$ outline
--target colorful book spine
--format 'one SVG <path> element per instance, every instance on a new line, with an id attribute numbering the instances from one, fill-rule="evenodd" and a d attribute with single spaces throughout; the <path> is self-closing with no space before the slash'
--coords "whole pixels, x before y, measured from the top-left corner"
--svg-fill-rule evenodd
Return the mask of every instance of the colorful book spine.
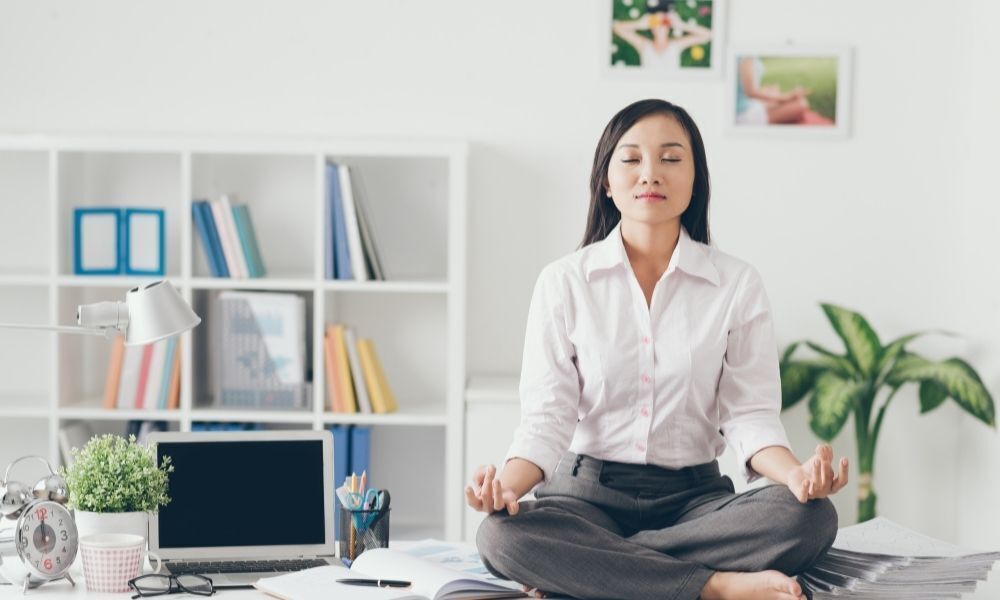
<path id="1" fill-rule="evenodd" d="M 144 402 L 151 363 L 155 344 L 146 344 L 142 349 L 141 365 L 139 370 L 136 390 L 133 403 L 133 408 L 140 409 L 144 408 Z"/>
<path id="2" fill-rule="evenodd" d="M 139 380 L 139 376 L 142 363 L 144 350 L 142 346 L 126 346 L 125 349 L 116 405 L 120 409 L 129 409 L 134 408 L 134 402 Z"/>
<path id="3" fill-rule="evenodd" d="M 221 217 L 225 222 L 225 229 L 230 237 L 230 241 L 233 253 L 233 258 L 236 263 L 240 278 L 245 279 L 250 277 L 247 255 L 244 250 L 241 242 L 239 233 L 235 222 L 232 201 L 229 194 L 223 194 L 220 198 L 218 202 L 220 209 Z"/>
<path id="4" fill-rule="evenodd" d="M 329 428 L 333 435 L 333 450 L 334 454 L 333 458 L 334 470 L 334 487 L 340 487 L 349 474 L 350 460 L 350 443 L 351 427 L 347 425 L 335 425 Z M 337 509 L 337 513 L 334 520 L 335 526 L 335 531 L 339 532 L 339 512 L 340 506 L 335 494 L 335 505 Z M 339 535 L 334 535 L 339 539 Z"/>
<path id="5" fill-rule="evenodd" d="M 150 363 L 147 380 L 145 388 L 143 409 L 151 410 L 155 410 L 159 408 L 160 395 L 164 377 L 164 371 L 167 358 L 167 350 L 168 340 L 161 340 L 152 344 L 152 356 Z"/>
<path id="6" fill-rule="evenodd" d="M 369 279 L 361 238 L 356 209 L 354 201 L 350 170 L 347 165 L 338 165 L 341 191 L 342 204 L 344 215 L 347 239 L 349 248 L 351 268 L 355 281 L 365 281 Z"/>
<path id="7" fill-rule="evenodd" d="M 359 475 L 366 472 L 368 473 L 367 485 L 370 490 L 375 488 L 369 463 L 370 457 L 370 436 L 371 428 L 367 426 L 352 426 L 350 430 L 350 471 Z"/>
<path id="8" fill-rule="evenodd" d="M 165 358 L 161 367 L 161 378 L 156 406 L 159 410 L 166 410 L 169 402 L 169 396 L 170 386 L 174 363 L 177 359 L 177 337 L 175 336 L 165 340 Z"/>
<path id="9" fill-rule="evenodd" d="M 167 407 L 168 410 L 175 410 L 179 408 L 180 398 L 181 349 L 181 341 L 178 340 L 176 346 L 176 358 L 173 364 L 170 380 L 170 385 L 168 402 Z"/>
<path id="10" fill-rule="evenodd" d="M 344 412 L 339 377 L 337 370 L 333 336 L 328 327 L 324 339 L 324 359 L 328 405 L 328 409 L 332 412 Z"/>
<path id="11" fill-rule="evenodd" d="M 371 400 L 371 404 L 375 413 L 388 413 L 397 411 L 398 409 L 392 390 L 385 375 L 380 362 L 375 351 L 374 344 L 371 339 L 362 339 L 357 342 L 358 354 Z"/>
<path id="12" fill-rule="evenodd" d="M 214 277 L 229 278 L 230 274 L 223 254 L 221 242 L 209 202 L 205 200 L 197 200 L 192 203 L 192 208 L 195 215 L 196 227 L 200 221 L 199 232 L 202 236 L 202 242 L 207 261 Z"/>
<path id="13" fill-rule="evenodd" d="M 115 336 L 113 343 L 107 371 L 103 407 L 107 409 L 114 409 L 116 406 L 125 350 L 124 340 L 124 336 Z"/>
<path id="14" fill-rule="evenodd" d="M 243 204 L 233 205 L 233 216 L 248 266 L 250 277 L 257 278 L 266 277 L 266 270 L 261 256 L 260 248 L 247 205 Z"/>
<path id="15" fill-rule="evenodd" d="M 333 164 L 327 164 L 326 169 L 327 173 L 328 201 L 331 206 L 333 222 L 333 238 L 335 269 L 335 279 L 340 280 L 353 280 L 354 276 L 352 272 L 351 262 L 347 236 L 345 219 L 341 192 L 342 188 L 339 165 Z"/>
<path id="16" fill-rule="evenodd" d="M 340 378 L 340 387 L 343 399 L 343 412 L 348 413 L 354 413 L 358 412 L 358 405 L 356 401 L 354 386 L 352 383 L 351 372 L 347 351 L 345 333 L 345 327 L 342 325 L 334 325 L 332 330 L 334 338 L 333 342 L 336 363 L 339 373 L 346 375 Z"/>
<path id="17" fill-rule="evenodd" d="M 219 201 L 212 201 L 209 204 L 215 225 L 219 235 L 223 256 L 231 278 L 238 279 L 243 279 L 247 277 L 240 270 L 237 252 L 237 243 L 234 237 L 234 233 L 228 227 L 228 221 L 225 216 L 223 207 Z"/>
<path id="18" fill-rule="evenodd" d="M 345 328 L 345 340 L 352 378 L 354 382 L 354 388 L 357 401 L 358 412 L 369 414 L 373 412 L 360 361 L 357 352 L 356 339 L 353 330 L 349 328 Z"/>

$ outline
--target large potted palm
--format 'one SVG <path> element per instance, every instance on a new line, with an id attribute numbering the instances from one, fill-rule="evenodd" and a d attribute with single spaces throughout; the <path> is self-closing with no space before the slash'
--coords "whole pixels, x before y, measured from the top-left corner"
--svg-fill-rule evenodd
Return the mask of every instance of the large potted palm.
<path id="1" fill-rule="evenodd" d="M 837 334 L 844 342 L 846 354 L 838 354 L 810 341 L 792 343 L 784 351 L 780 362 L 783 411 L 808 397 L 811 429 L 822 439 L 830 441 L 840 432 L 849 416 L 853 414 L 857 440 L 859 479 L 858 522 L 873 518 L 876 513 L 876 497 L 872 479 L 876 446 L 886 410 L 897 393 L 907 383 L 919 384 L 920 413 L 928 413 L 950 397 L 964 410 L 989 426 L 996 428 L 994 402 L 976 371 L 962 359 L 954 357 L 936 363 L 906 350 L 907 344 L 928 331 L 903 336 L 883 346 L 869 323 L 858 313 L 829 304 L 821 304 L 822 308 Z M 807 358 L 794 358 L 795 351 L 804 344 L 816 354 Z"/>

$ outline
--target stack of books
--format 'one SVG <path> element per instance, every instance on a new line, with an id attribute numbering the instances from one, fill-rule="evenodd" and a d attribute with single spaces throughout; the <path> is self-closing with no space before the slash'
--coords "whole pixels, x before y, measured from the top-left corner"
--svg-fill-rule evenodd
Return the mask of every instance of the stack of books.
<path id="1" fill-rule="evenodd" d="M 209 268 L 213 277 L 225 277 L 237 279 L 258 278 L 266 276 L 266 271 L 247 204 L 233 204 L 233 195 L 223 195 L 218 201 L 196 200 L 192 202 L 193 218 Z"/>
<path id="2" fill-rule="evenodd" d="M 212 321 L 215 325 L 215 350 L 212 354 L 216 358 L 214 382 L 216 405 L 223 408 L 307 410 L 311 401 L 311 386 L 307 380 L 307 367 L 305 299 L 299 294 L 225 291 L 218 294 Z"/>
<path id="3" fill-rule="evenodd" d="M 832 548 L 822 559 L 798 578 L 807 592 L 814 600 L 839 598 L 893 600 L 936 600 L 948 598 L 960 598 L 962 594 L 974 592 L 978 582 L 987 579 L 994 563 L 1000 559 L 1000 552 L 974 552 L 929 537 L 905 528 L 887 519 L 879 517 L 866 522 L 841 529 Z"/>
<path id="4" fill-rule="evenodd" d="M 124 346 L 124 337 L 118 336 L 114 341 L 107 370 L 103 408 L 116 409 L 172 410 L 179 408 L 180 384 L 180 342 L 177 336 L 142 346 Z"/>
<path id="5" fill-rule="evenodd" d="M 363 199 L 358 172 L 347 165 L 326 163 L 326 211 L 324 245 L 326 279 L 365 281 L 386 279 L 382 261 L 376 246 L 372 219 Z"/>
<path id="6" fill-rule="evenodd" d="M 352 329 L 341 324 L 331 324 L 326 327 L 324 343 L 328 406 L 332 412 L 345 413 L 391 413 L 398 409 L 395 398 L 376 352 L 373 341 L 367 338 L 357 339 Z"/>

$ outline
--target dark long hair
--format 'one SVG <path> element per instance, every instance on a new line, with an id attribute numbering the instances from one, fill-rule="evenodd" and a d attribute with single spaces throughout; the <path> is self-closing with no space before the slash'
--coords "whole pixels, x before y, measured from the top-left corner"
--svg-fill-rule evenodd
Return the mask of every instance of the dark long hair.
<path id="1" fill-rule="evenodd" d="M 710 193 L 710 179 L 703 140 L 695 122 L 683 108 L 664 100 L 648 99 L 636 102 L 619 111 L 606 126 L 595 151 L 590 184 L 590 204 L 586 229 L 581 247 L 604 239 L 619 222 L 622 216 L 611 198 L 606 195 L 608 170 L 611 158 L 620 139 L 636 122 L 649 115 L 662 114 L 672 116 L 686 131 L 690 140 L 695 170 L 695 176 L 690 204 L 681 216 L 681 222 L 692 239 L 706 244 L 710 243 L 708 216 Z"/>

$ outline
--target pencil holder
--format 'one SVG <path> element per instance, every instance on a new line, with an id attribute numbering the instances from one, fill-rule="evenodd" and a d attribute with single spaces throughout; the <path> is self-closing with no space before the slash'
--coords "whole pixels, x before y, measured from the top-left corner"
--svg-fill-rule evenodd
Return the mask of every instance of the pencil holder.
<path id="1" fill-rule="evenodd" d="M 374 510 L 351 510 L 341 507 L 338 547 L 339 556 L 353 561 L 364 551 L 375 548 L 387 548 L 389 544 L 390 521 L 390 509 Z"/>

